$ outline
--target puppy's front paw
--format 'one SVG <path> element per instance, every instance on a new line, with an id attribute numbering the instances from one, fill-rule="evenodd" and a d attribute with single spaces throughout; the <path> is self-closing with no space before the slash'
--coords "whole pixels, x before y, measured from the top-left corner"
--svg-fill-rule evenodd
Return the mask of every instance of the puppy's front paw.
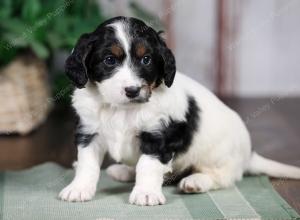
<path id="1" fill-rule="evenodd" d="M 62 200 L 70 202 L 82 202 L 91 200 L 94 196 L 96 192 L 96 187 L 87 185 L 80 185 L 75 183 L 71 183 L 60 192 L 59 197 Z"/>
<path id="2" fill-rule="evenodd" d="M 164 195 L 162 194 L 161 190 L 156 190 L 158 191 L 146 189 L 134 187 L 134 188 L 130 195 L 129 202 L 132 204 L 144 206 L 152 206 L 156 205 L 165 204 L 166 200 Z"/>

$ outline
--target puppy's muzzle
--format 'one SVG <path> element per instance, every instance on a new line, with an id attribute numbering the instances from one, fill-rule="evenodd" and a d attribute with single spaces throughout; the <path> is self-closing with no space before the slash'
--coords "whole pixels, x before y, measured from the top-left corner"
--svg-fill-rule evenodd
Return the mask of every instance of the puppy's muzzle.
<path id="1" fill-rule="evenodd" d="M 127 97 L 130 98 L 135 98 L 139 96 L 140 95 L 141 87 L 133 86 L 129 86 L 131 87 L 125 87 L 125 92 Z"/>
<path id="2" fill-rule="evenodd" d="M 126 91 L 126 87 L 125 89 L 126 95 L 130 100 L 130 102 L 137 103 L 143 103 L 148 102 L 152 92 L 150 86 L 146 85 L 145 85 L 141 87 L 127 89 L 129 92 Z M 127 88 L 129 88 L 128 86 Z"/>

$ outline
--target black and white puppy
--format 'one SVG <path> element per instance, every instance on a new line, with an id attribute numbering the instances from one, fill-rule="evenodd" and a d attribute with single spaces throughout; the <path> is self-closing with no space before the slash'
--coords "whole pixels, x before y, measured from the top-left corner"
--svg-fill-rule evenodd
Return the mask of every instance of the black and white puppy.
<path id="1" fill-rule="evenodd" d="M 256 174 L 263 173 L 276 177 L 300 178 L 300 169 L 295 167 L 281 164 L 264 158 L 251 151 L 251 144 L 248 132 L 241 118 L 233 111 L 226 106 L 208 90 L 193 80 L 176 71 L 175 60 L 173 55 L 157 32 L 138 19 L 122 17 L 116 17 L 101 24 L 94 32 L 82 35 L 78 41 L 72 53 L 66 61 L 66 72 L 77 88 L 73 95 L 73 106 L 80 118 L 80 122 L 76 135 L 76 141 L 78 149 L 78 158 L 75 178 L 58 196 L 64 201 L 85 201 L 93 198 L 100 175 L 100 169 L 104 156 L 108 152 L 119 164 L 112 165 L 107 171 L 114 179 L 121 181 L 136 181 L 128 202 L 138 205 L 153 205 L 164 204 L 166 200 L 162 192 L 162 186 L 165 174 L 169 172 L 179 174 L 188 169 L 192 169 L 192 174 L 182 179 L 179 184 L 179 189 L 186 193 L 200 193 L 231 186 L 242 177 L 245 172 Z"/>

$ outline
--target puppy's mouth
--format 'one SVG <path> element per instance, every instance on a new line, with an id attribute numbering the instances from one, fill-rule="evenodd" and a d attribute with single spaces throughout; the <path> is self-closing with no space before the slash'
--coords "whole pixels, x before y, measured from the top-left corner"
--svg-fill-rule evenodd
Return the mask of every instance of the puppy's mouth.
<path id="1" fill-rule="evenodd" d="M 138 97 L 138 98 L 131 99 L 130 102 L 131 103 L 145 103 L 149 101 L 149 97 L 144 97 L 146 98 L 142 97 Z"/>
<path id="2" fill-rule="evenodd" d="M 139 104 L 145 103 L 149 101 L 149 99 L 133 99 L 135 100 L 131 100 L 130 103 L 134 103 Z"/>

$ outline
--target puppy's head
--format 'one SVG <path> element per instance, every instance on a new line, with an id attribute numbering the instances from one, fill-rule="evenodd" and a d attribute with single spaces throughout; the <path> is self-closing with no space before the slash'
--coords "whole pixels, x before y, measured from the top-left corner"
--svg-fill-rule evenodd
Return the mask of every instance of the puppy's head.
<path id="1" fill-rule="evenodd" d="M 83 34 L 78 41 L 72 53 L 67 59 L 65 67 L 67 75 L 73 82 L 76 87 L 83 88 L 89 81 L 96 86 L 104 102 L 115 105 L 119 105 L 131 103 L 142 103 L 148 101 L 151 95 L 152 90 L 164 84 L 168 87 L 172 85 L 176 71 L 175 60 L 173 55 L 157 32 L 143 22 L 135 18 L 117 17 L 106 21 L 102 24 L 92 33 Z"/>

